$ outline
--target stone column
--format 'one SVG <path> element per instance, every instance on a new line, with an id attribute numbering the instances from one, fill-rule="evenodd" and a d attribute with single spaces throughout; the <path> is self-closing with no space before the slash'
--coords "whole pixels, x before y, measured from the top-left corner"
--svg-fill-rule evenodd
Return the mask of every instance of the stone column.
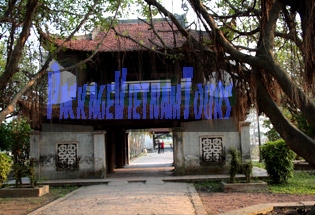
<path id="1" fill-rule="evenodd" d="M 175 171 L 176 175 L 182 175 L 185 173 L 184 168 L 184 145 L 183 138 L 183 128 L 173 128 L 173 152 Z"/>
<path id="2" fill-rule="evenodd" d="M 105 141 L 105 137 L 106 131 L 96 131 L 98 132 L 93 132 L 93 136 L 94 152 L 94 166 L 95 178 L 106 178 L 107 167 L 106 166 L 106 149 L 105 145 L 106 145 Z"/>
<path id="3" fill-rule="evenodd" d="M 30 158 L 34 159 L 35 163 L 35 174 L 37 178 L 40 178 L 40 166 L 39 162 L 40 158 L 40 132 L 38 131 L 32 131 L 30 134 Z"/>
<path id="4" fill-rule="evenodd" d="M 251 152 L 250 139 L 250 135 L 249 128 L 250 122 L 243 121 L 239 123 L 240 129 L 240 133 L 241 147 L 240 145 L 242 159 L 244 160 L 251 159 Z"/>

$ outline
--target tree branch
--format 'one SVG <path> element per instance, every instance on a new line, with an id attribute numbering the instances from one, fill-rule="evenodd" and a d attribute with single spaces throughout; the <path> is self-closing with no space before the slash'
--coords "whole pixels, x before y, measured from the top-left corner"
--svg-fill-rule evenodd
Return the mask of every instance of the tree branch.
<path id="1" fill-rule="evenodd" d="M 74 35 L 82 26 L 88 19 L 91 14 L 92 14 L 94 9 L 97 5 L 99 3 L 98 1 L 94 1 L 94 5 L 90 8 L 88 13 L 86 13 L 84 17 L 79 24 L 72 32 L 62 44 L 62 45 L 58 47 L 54 53 L 50 53 L 47 58 L 45 63 L 39 72 L 16 94 L 14 96 L 10 104 L 3 110 L 1 110 L 0 115 L 0 126 L 3 121 L 7 115 L 13 112 L 16 104 L 24 93 L 28 91 L 35 83 L 38 80 L 45 74 L 47 73 L 47 68 L 51 60 L 56 57 L 59 52 L 63 49 L 63 44 L 70 40 Z M 91 59 L 97 52 L 99 48 L 101 43 L 100 42 L 91 56 L 90 56 L 85 60 L 74 66 L 66 68 L 68 70 L 84 63 Z M 117 12 L 120 5 L 117 6 L 115 17 L 117 14 Z M 103 41 L 104 40 L 106 36 L 104 36 L 101 41 Z M 111 25 L 114 24 L 112 20 Z M 40 30 L 39 27 L 38 30 Z"/>
<path id="2" fill-rule="evenodd" d="M 0 18 L 0 23 L 7 22 L 9 20 L 9 16 L 12 14 L 15 3 L 16 5 L 17 0 L 9 0 L 8 3 L 8 7 L 5 11 L 4 13 Z"/>
<path id="3" fill-rule="evenodd" d="M 315 150 L 315 141 L 303 133 L 299 130 L 290 122 L 285 118 L 275 102 L 272 99 L 264 85 L 259 78 L 256 79 L 257 87 L 256 91 L 257 95 L 257 102 L 260 110 L 264 112 L 270 119 L 273 125 L 280 135 L 291 149 L 304 158 L 308 162 L 314 166 L 315 162 L 315 157 L 313 154 Z"/>
<path id="4" fill-rule="evenodd" d="M 39 5 L 39 4 L 38 0 L 29 0 L 27 4 L 27 8 L 26 15 L 25 15 L 23 28 L 21 32 L 14 48 L 10 56 L 8 57 L 10 58 L 8 64 L 6 65 L 6 69 L 4 73 L 0 76 L 0 89 L 3 89 L 11 77 L 17 72 L 18 72 L 18 62 L 21 60 L 23 48 L 30 34 L 30 28 L 32 24 L 33 18 L 37 9 Z"/>
<path id="5" fill-rule="evenodd" d="M 302 40 L 300 39 L 295 35 L 293 35 L 293 32 L 288 33 L 288 34 L 280 32 L 275 32 L 275 36 L 285 39 L 292 40 L 290 41 L 294 42 L 301 52 L 303 52 L 302 47 L 303 49 L 302 44 Z"/>
<path id="6" fill-rule="evenodd" d="M 212 33 L 215 41 L 219 44 L 239 62 L 246 62 L 250 64 L 258 64 L 260 63 L 258 59 L 253 56 L 245 54 L 239 51 L 235 48 L 233 46 L 224 36 L 222 32 L 218 27 L 215 22 L 212 16 L 208 14 L 205 8 L 202 3 L 198 0 L 190 0 L 190 1 L 193 6 L 193 7 L 197 14 L 201 14 L 202 18 L 205 20 L 212 30 Z"/>
<path id="7" fill-rule="evenodd" d="M 194 6 L 195 11 L 202 14 L 202 16 L 212 29 L 216 40 L 221 46 L 237 60 L 241 62 L 245 62 L 251 65 L 252 67 L 261 68 L 271 74 L 277 81 L 283 91 L 288 97 L 291 100 L 301 109 L 306 118 L 311 124 L 315 126 L 315 117 L 313 117 L 315 110 L 315 104 L 298 86 L 293 83 L 288 75 L 280 66 L 274 59 L 271 52 L 272 43 L 267 40 L 274 39 L 274 33 L 270 32 L 274 30 L 274 25 L 277 20 L 277 15 L 279 11 L 280 6 L 278 2 L 276 2 L 272 10 L 274 14 L 270 14 L 270 19 L 267 25 L 266 30 L 266 34 L 264 38 L 264 45 L 259 56 L 250 56 L 240 52 L 234 48 L 224 36 L 220 30 L 215 23 L 214 19 L 209 15 L 199 0 L 190 0 Z M 262 50 L 267 50 L 267 54 L 265 51 Z"/>
<path id="8" fill-rule="evenodd" d="M 267 22 L 265 31 L 265 35 L 263 35 L 262 39 L 262 43 L 259 48 L 259 53 L 258 51 L 257 55 L 264 55 L 266 54 L 270 56 L 270 57 L 273 56 L 273 52 L 272 51 L 274 43 L 274 38 L 275 34 L 274 34 L 276 26 L 276 23 L 278 19 L 281 8 L 281 4 L 279 2 L 275 2 L 272 6 L 270 11 L 269 14 L 269 19 Z"/>
<path id="9" fill-rule="evenodd" d="M 182 26 L 173 14 L 168 11 L 160 4 L 155 0 L 144 0 L 150 5 L 154 5 L 165 17 L 169 17 L 173 23 L 174 23 L 181 34 L 186 38 L 187 38 L 188 43 L 194 44 L 193 47 L 202 47 L 202 48 L 213 56 L 216 56 L 216 53 L 205 46 L 204 46 Z M 203 42 L 202 40 L 201 42 Z"/>

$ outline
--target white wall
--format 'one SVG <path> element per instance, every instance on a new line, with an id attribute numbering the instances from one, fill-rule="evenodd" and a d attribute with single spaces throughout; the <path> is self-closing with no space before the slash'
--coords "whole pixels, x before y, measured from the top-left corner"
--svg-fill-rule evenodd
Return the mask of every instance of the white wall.
<path id="1" fill-rule="evenodd" d="M 36 174 L 39 179 L 60 179 L 83 178 L 102 178 L 106 177 L 105 136 L 105 132 L 94 132 L 92 127 L 88 126 L 80 126 L 49 124 L 47 125 L 43 125 L 43 131 L 39 132 L 34 132 L 31 136 L 30 145 L 31 155 L 37 162 Z M 57 144 L 60 143 L 70 143 L 68 142 L 77 143 L 77 156 L 79 164 L 79 168 L 76 170 L 63 170 L 57 169 L 56 161 L 57 157 Z"/>
<path id="2" fill-rule="evenodd" d="M 231 118 L 229 119 L 207 120 L 199 121 L 185 122 L 181 123 L 182 141 L 174 144 L 179 144 L 181 145 L 176 147 L 177 155 L 174 155 L 176 160 L 178 161 L 174 164 L 178 164 L 177 168 L 185 174 L 190 173 L 198 173 L 204 171 L 209 171 L 213 173 L 221 173 L 227 171 L 228 162 L 228 158 L 227 153 L 230 148 L 235 148 L 240 151 L 245 153 L 247 159 L 250 155 L 248 153 L 248 149 L 250 145 L 249 141 L 249 133 L 247 128 L 250 124 L 239 124 L 235 118 Z M 224 150 L 224 153 L 221 154 L 225 157 L 225 161 L 221 163 L 206 163 L 202 162 L 201 156 L 200 137 L 204 136 L 217 136 L 222 137 Z M 243 141 L 244 143 L 240 142 Z"/>

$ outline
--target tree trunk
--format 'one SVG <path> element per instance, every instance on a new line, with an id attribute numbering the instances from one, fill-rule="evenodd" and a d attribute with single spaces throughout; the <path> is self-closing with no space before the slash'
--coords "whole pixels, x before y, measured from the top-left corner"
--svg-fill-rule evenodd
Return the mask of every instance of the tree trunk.
<path id="1" fill-rule="evenodd" d="M 315 150 L 315 141 L 303 133 L 299 130 L 290 122 L 285 118 L 274 101 L 273 101 L 266 88 L 260 79 L 256 79 L 257 87 L 256 94 L 257 92 L 257 102 L 259 109 L 265 113 L 270 119 L 273 125 L 280 135 L 285 141 L 288 146 L 295 152 L 302 157 L 314 167 L 315 167 L 315 158 L 314 154 Z"/>
<path id="2" fill-rule="evenodd" d="M 315 12 L 315 4 L 314 0 L 305 0 L 303 1 L 299 1 L 299 6 L 297 10 L 300 15 L 301 19 L 303 43 L 303 50 L 302 48 L 303 53 L 305 68 L 304 75 L 304 79 L 306 84 L 305 88 L 315 95 L 315 74 L 314 70 L 315 66 L 315 54 L 314 56 L 315 50 L 315 18 L 314 20 Z M 292 4 L 296 4 L 298 3 L 292 2 L 290 3 Z"/>

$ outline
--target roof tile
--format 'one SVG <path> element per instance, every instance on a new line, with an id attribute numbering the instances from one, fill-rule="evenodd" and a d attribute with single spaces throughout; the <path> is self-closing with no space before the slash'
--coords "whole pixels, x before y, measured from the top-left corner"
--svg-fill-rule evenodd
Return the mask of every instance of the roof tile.
<path id="1" fill-rule="evenodd" d="M 83 51 L 90 51 L 95 50 L 102 37 L 104 36 L 106 37 L 100 46 L 99 52 L 133 51 L 136 50 L 141 50 L 145 49 L 128 38 L 118 37 L 112 28 L 109 32 L 100 31 L 102 32 L 97 32 L 95 38 L 89 37 L 91 38 L 79 36 L 78 38 L 65 43 L 64 46 L 68 49 Z M 135 39 L 142 44 L 150 48 L 159 49 L 163 49 L 162 43 L 158 37 L 154 33 L 153 29 L 147 24 L 143 22 L 139 22 L 137 23 L 122 23 L 115 27 L 116 31 L 123 35 L 127 35 Z M 157 21 L 154 25 L 155 30 L 159 35 L 166 47 L 170 48 L 174 48 L 181 47 L 186 40 L 180 33 L 174 24 L 170 22 L 164 21 Z M 61 45 L 64 40 L 56 39 L 55 42 L 57 45 Z M 174 30 L 174 36 L 172 31 L 172 27 Z"/>

